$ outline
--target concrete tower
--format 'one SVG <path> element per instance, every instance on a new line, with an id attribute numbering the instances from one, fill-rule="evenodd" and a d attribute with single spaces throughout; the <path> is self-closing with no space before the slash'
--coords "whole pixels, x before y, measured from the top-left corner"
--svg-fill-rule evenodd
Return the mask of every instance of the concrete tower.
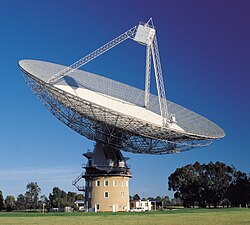
<path id="1" fill-rule="evenodd" d="M 111 211 L 115 212 L 120 211 L 129 211 L 129 180 L 132 176 L 132 175 L 126 161 L 129 159 L 124 157 L 118 148 L 103 143 L 99 141 L 97 141 L 93 152 L 88 152 L 83 155 L 89 160 L 85 167 L 85 172 L 82 177 L 85 179 L 85 205 L 88 210 L 93 211 Z"/>

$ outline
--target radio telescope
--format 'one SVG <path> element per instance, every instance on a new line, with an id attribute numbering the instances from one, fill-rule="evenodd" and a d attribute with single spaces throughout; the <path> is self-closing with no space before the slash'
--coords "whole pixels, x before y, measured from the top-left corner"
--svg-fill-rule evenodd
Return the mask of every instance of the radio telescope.
<path id="1" fill-rule="evenodd" d="M 165 91 L 155 28 L 151 19 L 146 23 L 140 23 L 81 59 L 69 66 L 65 66 L 43 61 L 31 60 L 20 60 L 19 65 L 24 74 L 25 80 L 42 103 L 46 106 L 48 110 L 62 122 L 78 133 L 96 142 L 94 150 L 83 155 L 88 158 L 88 163 L 85 167 L 86 172 L 82 174 L 74 181 L 75 186 L 83 176 L 85 179 L 85 188 L 77 188 L 88 194 L 93 189 L 94 181 L 92 177 L 111 176 L 121 176 L 130 178 L 131 174 L 126 162 L 127 158 L 123 157 L 120 150 L 136 153 L 155 154 L 178 153 L 196 147 L 206 146 L 214 140 L 224 137 L 224 131 L 214 123 L 192 111 L 166 99 Z M 81 70 L 79 68 L 121 43 L 128 39 L 130 39 L 146 47 L 145 91 L 136 88 L 102 76 Z M 156 81 L 157 95 L 150 93 L 150 87 L 151 67 L 153 67 Z M 95 195 L 92 191 L 87 201 L 89 209 L 102 207 L 96 203 L 101 199 L 93 200 Z M 130 205 L 122 208 L 128 211 Z"/>

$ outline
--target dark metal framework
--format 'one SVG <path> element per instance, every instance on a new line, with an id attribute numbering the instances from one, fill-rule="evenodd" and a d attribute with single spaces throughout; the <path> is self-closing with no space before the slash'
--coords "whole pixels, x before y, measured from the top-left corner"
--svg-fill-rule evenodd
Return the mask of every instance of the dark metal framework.
<path id="1" fill-rule="evenodd" d="M 104 142 L 108 145 L 112 145 L 122 150 L 135 153 L 154 154 L 162 154 L 177 153 L 188 150 L 195 147 L 200 147 L 209 145 L 213 138 L 209 138 L 195 135 L 190 135 L 184 132 L 179 132 L 163 129 L 152 125 L 134 118 L 123 115 L 87 101 L 53 86 L 38 78 L 21 68 L 24 73 L 25 81 L 31 88 L 41 102 L 45 105 L 48 110 L 62 122 L 75 131 L 91 140 Z"/>

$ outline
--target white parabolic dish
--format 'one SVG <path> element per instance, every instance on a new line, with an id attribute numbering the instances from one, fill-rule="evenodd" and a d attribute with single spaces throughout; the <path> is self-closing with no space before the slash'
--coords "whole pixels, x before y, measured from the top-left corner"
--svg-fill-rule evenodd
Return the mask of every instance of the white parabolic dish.
<path id="1" fill-rule="evenodd" d="M 34 60 L 21 60 L 19 64 L 27 79 L 27 83 L 30 85 L 38 97 L 55 116 L 74 130 L 92 140 L 98 140 L 104 136 L 99 134 L 107 132 L 107 128 L 103 128 L 104 124 L 108 126 L 108 130 L 112 128 L 116 138 L 121 140 L 117 142 L 123 150 L 139 153 L 150 153 L 154 154 L 167 153 L 171 153 L 175 150 L 181 151 L 194 147 L 199 146 L 198 142 L 221 138 L 225 135 L 224 131 L 214 123 L 203 117 L 183 107 L 172 102 L 168 101 L 168 109 L 170 114 L 174 114 L 176 118 L 176 123 L 172 123 L 167 127 L 162 125 L 162 118 L 160 114 L 158 97 L 150 93 L 149 102 L 149 109 L 144 108 L 144 91 L 116 81 L 91 73 L 81 70 L 76 70 L 67 76 L 53 84 L 47 83 L 48 79 L 58 72 L 64 69 L 65 66 L 47 62 Z M 99 131 L 95 128 L 99 126 Z M 182 145 L 186 147 L 179 147 Z"/>

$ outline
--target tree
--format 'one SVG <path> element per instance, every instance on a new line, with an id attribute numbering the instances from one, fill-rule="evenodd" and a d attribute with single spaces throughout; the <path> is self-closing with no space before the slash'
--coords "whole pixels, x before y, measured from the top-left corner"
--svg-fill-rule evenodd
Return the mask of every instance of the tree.
<path id="1" fill-rule="evenodd" d="M 162 198 L 163 206 L 163 207 L 167 207 L 166 206 L 171 204 L 169 196 L 166 196 Z"/>
<path id="2" fill-rule="evenodd" d="M 4 201 L 2 191 L 0 191 L 0 213 L 4 208 Z"/>
<path id="3" fill-rule="evenodd" d="M 171 199 L 170 205 L 171 204 L 173 206 L 179 206 L 183 205 L 183 203 L 181 199 L 179 198 L 175 198 Z"/>
<path id="4" fill-rule="evenodd" d="M 67 206 L 68 206 L 68 204 L 67 193 L 59 188 L 58 187 L 54 187 L 51 194 L 50 193 L 49 198 L 51 206 L 51 207 L 56 208 L 63 208 Z"/>
<path id="5" fill-rule="evenodd" d="M 242 171 L 237 171 L 234 167 L 234 176 L 233 180 L 230 185 L 228 196 L 232 206 L 236 206 L 250 204 L 250 176 L 249 176 L 245 173 L 240 172 Z"/>
<path id="6" fill-rule="evenodd" d="M 75 200 L 84 200 L 84 195 L 82 194 L 77 194 L 77 199 Z"/>
<path id="7" fill-rule="evenodd" d="M 162 208 L 163 206 L 163 204 L 162 197 L 158 196 L 153 200 L 156 202 L 156 207 L 158 208 Z"/>
<path id="8" fill-rule="evenodd" d="M 181 168 L 177 168 L 176 171 L 169 176 L 169 190 L 171 190 L 176 191 L 174 195 L 175 198 L 180 198 L 183 202 L 184 207 L 190 207 L 195 205 L 195 200 L 197 200 L 198 196 L 201 191 L 200 189 L 199 191 L 200 185 L 200 183 L 198 174 L 196 170 L 196 168 L 200 167 L 200 164 L 197 162 L 193 165 L 190 164 L 186 166 Z"/>
<path id="9" fill-rule="evenodd" d="M 136 194 L 131 198 L 134 200 L 140 200 L 141 199 L 139 195 L 137 194 Z"/>
<path id="10" fill-rule="evenodd" d="M 23 194 L 19 194 L 16 201 L 15 206 L 16 209 L 19 210 L 25 210 L 26 208 L 26 200 L 24 195 Z"/>
<path id="11" fill-rule="evenodd" d="M 73 207 L 75 202 L 77 199 L 77 193 L 73 192 L 68 192 L 67 196 L 67 200 L 68 206 L 69 206 Z"/>
<path id="12" fill-rule="evenodd" d="M 217 162 L 214 164 L 211 162 L 207 164 L 201 164 L 197 162 L 192 165 L 190 164 L 181 168 L 177 168 L 176 171 L 169 176 L 169 190 L 175 191 L 175 198 L 180 198 L 183 202 L 183 206 L 188 207 L 198 205 L 201 207 L 206 207 L 207 203 L 210 207 L 211 203 L 215 207 L 221 203 L 226 201 L 228 197 L 228 189 L 233 176 L 232 172 L 233 172 L 232 168 L 228 166 L 223 163 Z"/>
<path id="13" fill-rule="evenodd" d="M 148 197 L 147 200 L 151 201 L 155 201 L 155 198 L 153 197 Z"/>
<path id="14" fill-rule="evenodd" d="M 14 209 L 15 205 L 15 200 L 14 196 L 7 196 L 5 200 L 6 210 L 8 211 L 12 211 Z"/>
<path id="15" fill-rule="evenodd" d="M 204 171 L 203 181 L 205 189 L 205 197 L 207 202 L 210 208 L 211 203 L 215 207 L 216 207 L 223 201 L 228 197 L 228 191 L 230 184 L 232 180 L 233 172 L 232 168 L 228 166 L 223 163 L 217 162 L 214 164 L 211 162 L 206 165 L 205 164 L 203 165 Z"/>
<path id="16" fill-rule="evenodd" d="M 40 198 L 40 200 L 38 202 L 38 209 L 42 211 L 44 210 L 45 211 L 49 211 L 51 207 L 49 199 L 44 195 L 43 194 Z"/>
<path id="17" fill-rule="evenodd" d="M 41 191 L 40 187 L 38 186 L 37 182 L 31 182 L 26 186 L 26 190 L 27 190 L 25 194 L 26 202 L 26 207 L 29 209 L 37 209 L 38 207 L 39 195 Z"/>

